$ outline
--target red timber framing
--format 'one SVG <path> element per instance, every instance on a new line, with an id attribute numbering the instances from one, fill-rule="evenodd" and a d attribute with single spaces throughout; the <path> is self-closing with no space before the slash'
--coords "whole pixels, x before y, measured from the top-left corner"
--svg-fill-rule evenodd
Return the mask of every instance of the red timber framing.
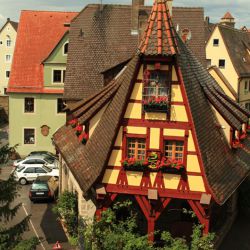
<path id="1" fill-rule="evenodd" d="M 172 199 L 179 199 L 186 200 L 195 213 L 201 224 L 204 224 L 204 234 L 209 233 L 209 214 L 210 206 L 206 207 L 200 204 L 202 192 L 195 192 L 190 190 L 188 179 L 188 175 L 197 176 L 201 176 L 203 180 L 205 188 L 205 193 L 211 194 L 213 195 L 205 176 L 204 168 L 196 134 L 190 109 L 183 81 L 180 69 L 177 65 L 173 65 L 176 71 L 178 83 L 174 82 L 174 84 L 179 84 L 183 98 L 183 103 L 171 103 L 171 104 L 184 106 L 188 117 L 188 122 L 172 122 L 168 117 L 166 121 L 156 120 L 146 120 L 142 110 L 142 119 L 130 119 L 122 118 L 119 125 L 123 127 L 122 134 L 122 147 L 113 147 L 113 149 L 122 149 L 122 159 L 127 158 L 127 138 L 144 138 L 146 141 L 146 151 L 157 151 L 163 153 L 164 151 L 164 140 L 184 141 L 183 163 L 186 168 L 187 166 L 187 155 L 197 155 L 199 164 L 201 169 L 201 173 L 195 173 L 186 171 L 180 175 L 180 180 L 177 189 L 167 189 L 164 184 L 163 172 L 157 172 L 154 182 L 151 182 L 150 173 L 148 172 L 143 173 L 142 179 L 139 186 L 129 186 L 126 171 L 120 166 L 107 166 L 106 169 L 115 169 L 120 170 L 116 184 L 103 184 L 106 190 L 107 194 L 104 199 L 96 202 L 100 203 L 96 212 L 97 216 L 101 216 L 101 212 L 111 205 L 117 196 L 122 195 L 129 195 L 134 196 L 142 211 L 148 223 L 148 237 L 150 241 L 154 241 L 154 234 L 155 224 L 158 218 L 167 207 L 169 203 Z M 160 140 L 158 149 L 150 149 L 150 128 L 160 128 Z M 164 136 L 163 129 L 180 129 L 185 131 L 184 136 Z M 127 126 L 142 127 L 146 128 L 146 134 L 128 134 L 127 130 Z M 150 189 L 157 190 L 158 200 L 150 200 L 148 197 L 148 190 Z M 190 131 L 194 141 L 195 151 L 190 151 L 188 148 L 188 139 Z M 127 102 L 131 102 L 129 98 Z M 132 102 L 139 102 L 134 100 Z"/>

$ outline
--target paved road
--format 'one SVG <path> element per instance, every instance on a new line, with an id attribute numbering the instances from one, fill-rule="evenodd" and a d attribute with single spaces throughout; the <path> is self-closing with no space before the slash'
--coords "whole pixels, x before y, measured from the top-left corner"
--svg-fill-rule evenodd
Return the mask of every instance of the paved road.
<path id="1" fill-rule="evenodd" d="M 24 238 L 28 238 L 37 235 L 41 240 L 41 244 L 37 248 L 37 250 L 51 250 L 56 241 L 59 241 L 63 247 L 63 249 L 70 250 L 75 248 L 70 246 L 68 242 L 62 227 L 56 218 L 52 211 L 53 203 L 31 203 L 28 196 L 30 185 L 26 185 L 21 187 L 19 192 L 20 196 L 16 199 L 15 203 L 23 202 L 23 207 L 19 210 L 17 215 L 12 222 L 13 224 L 19 221 L 26 216 L 26 213 L 31 214 L 31 222 L 29 226 L 29 231 L 24 233 Z M 13 167 L 2 167 L 0 177 L 2 179 L 7 179 Z"/>

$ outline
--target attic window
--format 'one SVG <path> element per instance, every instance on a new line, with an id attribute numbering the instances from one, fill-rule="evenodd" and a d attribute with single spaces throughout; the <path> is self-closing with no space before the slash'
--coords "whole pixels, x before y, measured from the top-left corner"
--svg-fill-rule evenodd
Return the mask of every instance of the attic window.
<path id="1" fill-rule="evenodd" d="M 63 53 L 65 55 L 69 54 L 68 53 L 68 42 L 64 44 Z"/>
<path id="2" fill-rule="evenodd" d="M 219 46 L 219 39 L 213 39 L 213 46 Z"/>
<path id="3" fill-rule="evenodd" d="M 168 111 L 169 97 L 170 84 L 169 79 L 169 71 L 155 70 L 151 71 L 147 70 L 144 73 L 144 78 L 143 99 L 143 103 L 144 111 L 149 112 L 164 112 Z"/>
<path id="4" fill-rule="evenodd" d="M 250 102 L 246 103 L 245 104 L 245 108 L 250 111 Z"/>
<path id="5" fill-rule="evenodd" d="M 24 112 L 27 113 L 34 113 L 34 98 L 30 97 L 26 97 L 25 99 L 24 97 Z"/>
<path id="6" fill-rule="evenodd" d="M 223 59 L 219 59 L 219 68 L 225 68 L 225 60 Z"/>
<path id="7" fill-rule="evenodd" d="M 6 45 L 7 47 L 11 47 L 11 42 L 12 44 L 11 40 L 12 39 L 8 36 L 7 35 Z"/>

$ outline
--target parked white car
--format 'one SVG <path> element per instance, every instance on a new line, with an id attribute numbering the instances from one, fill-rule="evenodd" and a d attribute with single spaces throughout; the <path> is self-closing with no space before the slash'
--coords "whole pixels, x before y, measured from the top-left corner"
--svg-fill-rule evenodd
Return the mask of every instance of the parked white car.
<path id="1" fill-rule="evenodd" d="M 20 168 L 22 166 L 31 166 L 44 165 L 48 167 L 53 169 L 57 169 L 59 168 L 59 164 L 58 160 L 55 159 L 50 157 L 45 156 L 41 156 L 35 155 L 33 156 L 29 156 L 24 159 L 21 159 L 14 161 L 13 166 L 16 167 Z"/>
<path id="2" fill-rule="evenodd" d="M 55 178 L 59 178 L 59 170 L 57 169 L 52 169 L 42 165 L 38 166 L 23 166 L 21 167 L 16 169 L 13 174 L 16 181 L 17 181 L 22 185 L 24 185 L 35 180 L 38 176 L 43 176 L 47 175 L 57 177 Z"/>

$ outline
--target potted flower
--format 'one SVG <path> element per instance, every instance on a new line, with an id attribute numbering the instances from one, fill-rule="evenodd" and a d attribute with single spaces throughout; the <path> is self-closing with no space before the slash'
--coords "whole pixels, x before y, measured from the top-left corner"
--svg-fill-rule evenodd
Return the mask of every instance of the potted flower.
<path id="1" fill-rule="evenodd" d="M 140 159 L 138 160 L 133 157 L 131 158 L 126 158 L 121 161 L 122 165 L 125 170 L 136 171 L 143 171 L 147 168 L 148 164 L 148 161 L 146 160 L 140 160 Z"/>
<path id="2" fill-rule="evenodd" d="M 87 142 L 89 138 L 88 132 L 87 134 L 85 131 L 81 133 L 78 138 L 79 142 L 80 142 L 85 145 Z"/>
<path id="3" fill-rule="evenodd" d="M 68 120 L 68 124 L 72 126 L 72 128 L 75 128 L 77 125 L 78 121 L 75 117 L 75 119 L 73 119 L 69 121 Z"/>
<path id="4" fill-rule="evenodd" d="M 239 139 L 234 139 L 236 140 L 233 140 L 232 144 L 232 148 L 236 149 L 239 148 L 243 148 L 243 143 L 242 145 Z"/>
<path id="5" fill-rule="evenodd" d="M 143 101 L 144 109 L 145 111 L 150 112 L 156 112 L 156 111 L 160 112 L 164 111 L 164 112 L 168 110 L 168 98 L 167 96 L 155 97 L 157 96 L 153 96 L 149 98 L 148 99 Z"/>
<path id="6" fill-rule="evenodd" d="M 183 162 L 179 160 L 173 159 L 167 159 L 164 157 L 163 156 L 159 165 L 159 170 L 166 173 L 173 173 L 178 174 L 182 173 L 185 169 L 183 165 Z"/>
<path id="7" fill-rule="evenodd" d="M 82 133 L 83 129 L 83 126 L 79 124 L 75 127 L 76 135 L 78 136 Z"/>

